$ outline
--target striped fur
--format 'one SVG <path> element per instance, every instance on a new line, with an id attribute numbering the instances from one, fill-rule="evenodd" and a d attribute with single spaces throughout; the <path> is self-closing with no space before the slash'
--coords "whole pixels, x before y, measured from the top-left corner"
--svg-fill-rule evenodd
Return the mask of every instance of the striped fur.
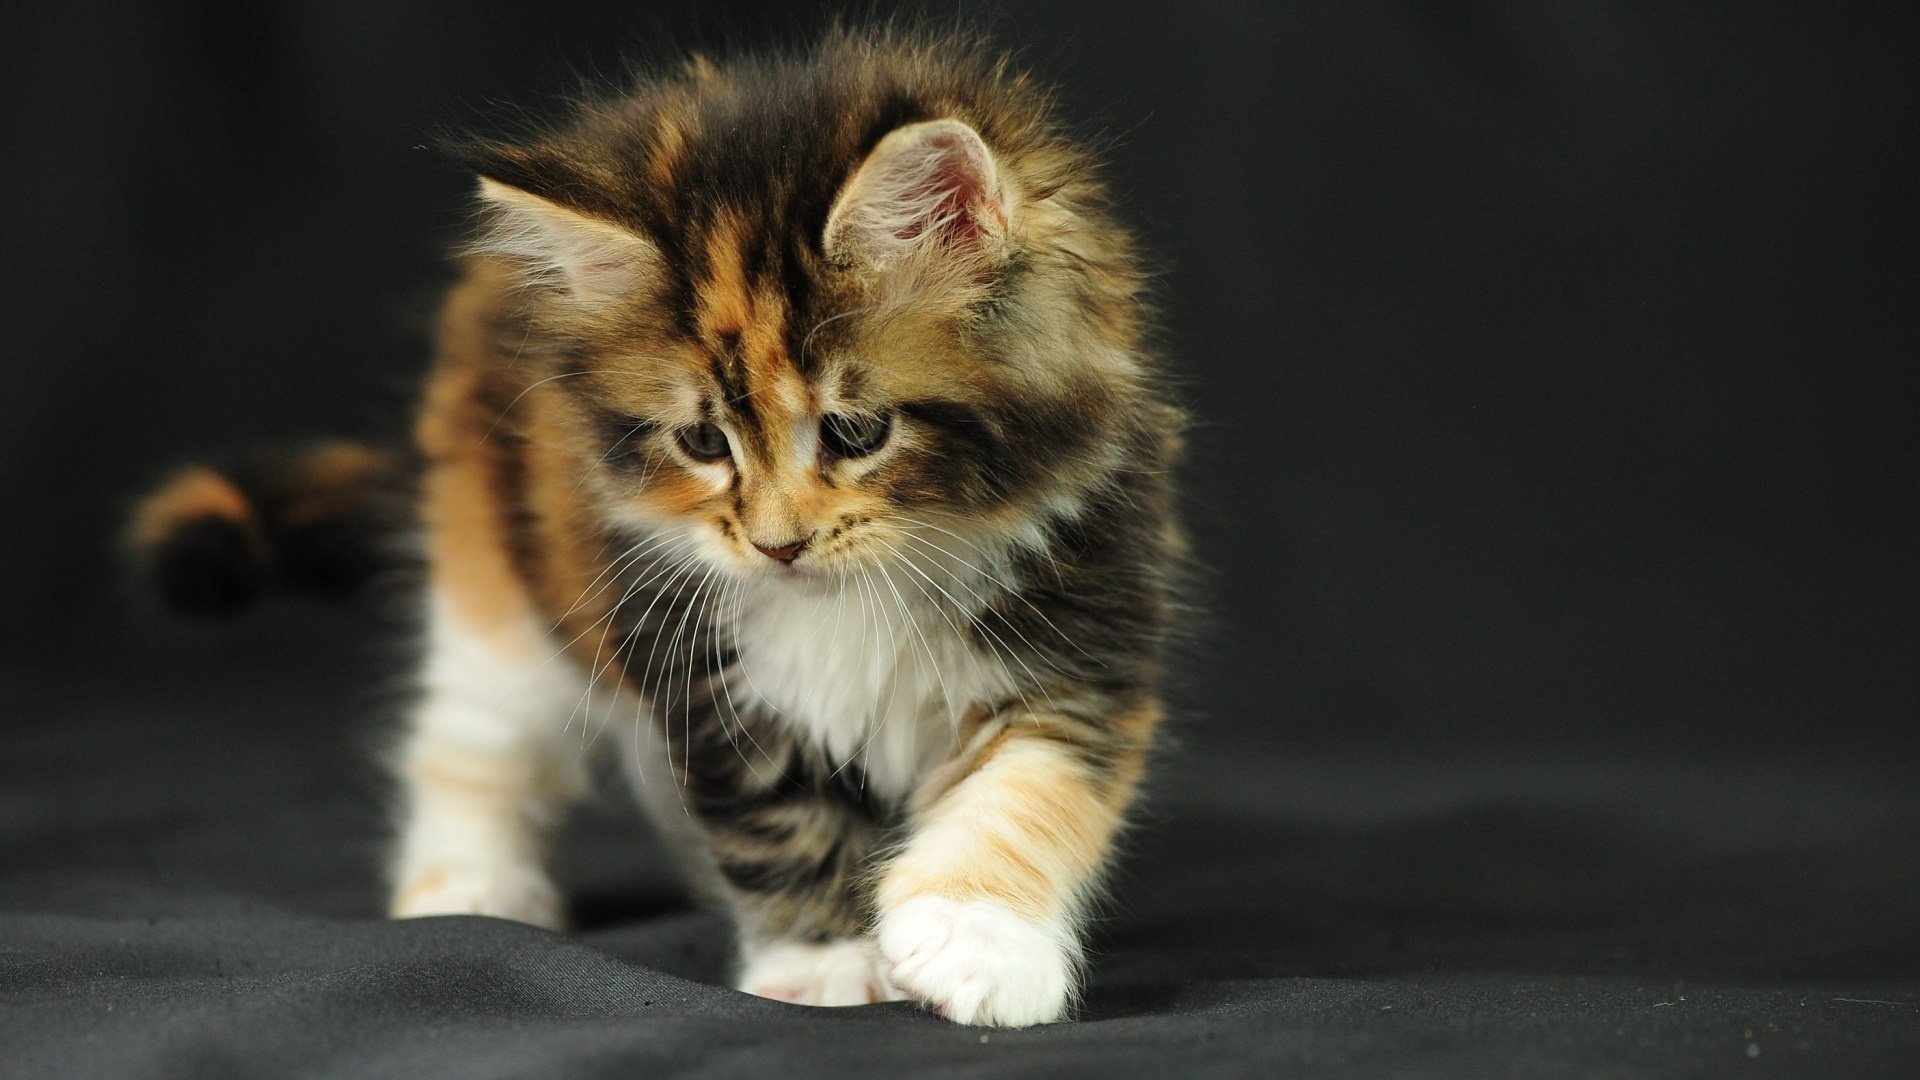
<path id="1" fill-rule="evenodd" d="M 1154 693 L 1180 550 L 1169 480 L 1182 425 L 1149 347 L 1138 260 L 1085 151 L 1055 125 L 1046 93 L 987 48 L 958 39 L 843 33 L 804 55 L 693 63 L 582 106 L 561 125 L 458 147 L 481 179 L 479 228 L 441 315 L 438 355 L 416 428 L 430 616 L 422 702 L 397 765 L 407 802 L 394 865 L 394 914 L 485 913 L 557 925 L 562 907 L 542 868 L 545 836 L 583 781 L 582 746 L 618 748 L 652 802 L 686 834 L 699 877 L 740 921 L 745 990 L 831 1005 L 904 995 L 960 1022 L 1023 1025 L 1061 1018 L 1077 978 L 1082 921 L 1140 778 L 1160 713 Z M 215 510 L 223 493 L 204 483 L 193 494 Z"/>

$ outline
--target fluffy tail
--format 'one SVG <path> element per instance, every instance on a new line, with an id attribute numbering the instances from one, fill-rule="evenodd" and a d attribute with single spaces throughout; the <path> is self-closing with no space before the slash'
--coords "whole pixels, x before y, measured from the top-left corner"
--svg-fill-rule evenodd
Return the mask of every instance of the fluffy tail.
<path id="1" fill-rule="evenodd" d="M 198 465 L 181 469 L 137 505 L 126 537 L 138 579 L 169 608 L 190 614 L 222 615 L 240 612 L 274 589 L 335 597 L 349 594 L 373 577 L 406 564 L 407 497 L 413 471 L 403 456 L 349 442 L 328 442 L 291 450 L 248 455 L 221 467 Z"/>

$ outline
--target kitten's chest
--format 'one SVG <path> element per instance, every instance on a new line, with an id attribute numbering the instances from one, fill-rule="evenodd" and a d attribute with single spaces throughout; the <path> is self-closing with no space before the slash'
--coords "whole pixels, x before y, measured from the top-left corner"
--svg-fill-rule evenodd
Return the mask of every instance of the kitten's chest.
<path id="1" fill-rule="evenodd" d="M 790 725 L 817 745 L 835 765 L 849 761 L 864 771 L 869 787 L 884 798 L 906 797 L 923 771 L 956 751 L 962 719 L 976 705 L 993 703 L 1011 692 L 1012 682 L 996 656 L 978 648 L 962 628 L 963 616 L 894 598 L 884 587 L 852 590 L 836 596 L 784 596 L 771 598 L 743 613 L 733 635 L 738 657 L 728 679 L 738 707 L 757 709 L 771 721 Z"/>

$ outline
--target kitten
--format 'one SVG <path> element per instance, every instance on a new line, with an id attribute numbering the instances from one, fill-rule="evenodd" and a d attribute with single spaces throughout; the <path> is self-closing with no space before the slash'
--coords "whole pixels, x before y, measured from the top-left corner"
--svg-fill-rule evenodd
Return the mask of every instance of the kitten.
<path id="1" fill-rule="evenodd" d="M 407 477 L 426 566 L 420 696 L 395 768 L 405 799 L 392 866 L 392 915 L 484 914 L 559 928 L 565 908 L 543 864 L 550 831 L 588 774 L 584 746 L 617 752 L 665 826 L 679 831 L 698 878 L 738 921 L 743 991 L 829 1006 L 907 997 L 960 1023 L 1021 1026 L 1061 1019 L 1075 990 L 1086 914 L 1162 714 L 1154 691 L 1181 548 L 1168 479 L 1183 422 L 1148 346 L 1140 264 L 1085 151 L 1056 126 L 1046 92 L 985 47 L 946 38 L 840 34 L 805 55 L 689 63 L 519 139 L 474 139 L 458 149 L 478 177 L 479 227 L 438 323 L 438 352 L 416 426 L 417 460 L 335 444 L 230 470 L 189 469 L 142 506 L 133 533 L 150 575 L 179 604 L 233 608 L 273 581 L 307 589 L 354 583 L 370 566 L 378 496 Z"/>

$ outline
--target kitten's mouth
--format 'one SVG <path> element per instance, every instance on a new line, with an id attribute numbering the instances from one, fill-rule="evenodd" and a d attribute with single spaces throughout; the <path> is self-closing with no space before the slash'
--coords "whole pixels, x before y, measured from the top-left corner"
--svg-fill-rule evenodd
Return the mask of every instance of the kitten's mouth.
<path id="1" fill-rule="evenodd" d="M 816 563 L 803 563 L 796 561 L 766 567 L 763 572 L 763 579 L 777 583 L 781 586 L 815 592 L 824 591 L 834 588 L 840 577 L 833 571 Z"/>

